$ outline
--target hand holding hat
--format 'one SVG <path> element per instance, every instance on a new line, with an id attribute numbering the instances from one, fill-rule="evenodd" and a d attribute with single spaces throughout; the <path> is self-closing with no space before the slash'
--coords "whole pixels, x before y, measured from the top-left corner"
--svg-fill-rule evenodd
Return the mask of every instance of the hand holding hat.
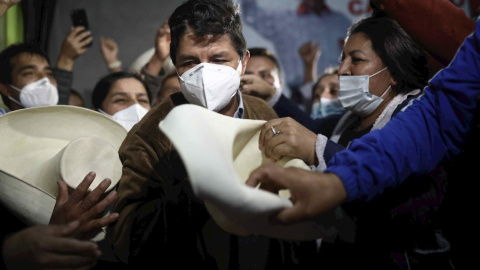
<path id="1" fill-rule="evenodd" d="M 102 232 L 102 228 L 117 220 L 118 218 L 118 213 L 110 213 L 102 217 L 102 215 L 110 204 L 114 201 L 117 195 L 116 191 L 114 190 L 107 194 L 105 192 L 112 182 L 110 179 L 104 179 L 93 191 L 88 192 L 89 187 L 95 178 L 95 172 L 90 172 L 70 195 L 66 183 L 60 180 L 58 181 L 59 189 L 59 194 L 57 197 L 56 202 L 49 224 L 67 224 L 74 221 L 79 221 L 80 223 L 74 234 L 74 238 L 88 240 L 93 238 L 97 235 Z"/>
<path id="2" fill-rule="evenodd" d="M 266 121 L 245 119 L 238 119 L 226 116 L 192 104 L 179 105 L 171 110 L 164 120 L 160 122 L 159 127 L 169 138 L 183 160 L 194 193 L 205 202 L 206 207 L 212 218 L 221 228 L 230 233 L 240 235 L 259 234 L 276 238 L 294 240 L 309 240 L 346 234 L 352 232 L 352 228 L 344 225 L 353 223 L 342 212 L 340 208 L 313 221 L 302 222 L 285 226 L 275 226 L 270 223 L 271 216 L 293 205 L 290 199 L 290 194 L 288 190 L 284 190 L 274 193 L 248 186 L 245 182 L 252 171 L 269 160 L 262 154 L 258 146 L 259 134 Z M 284 158 L 275 162 L 282 167 L 293 167 L 307 171 L 311 170 L 301 159 Z"/>

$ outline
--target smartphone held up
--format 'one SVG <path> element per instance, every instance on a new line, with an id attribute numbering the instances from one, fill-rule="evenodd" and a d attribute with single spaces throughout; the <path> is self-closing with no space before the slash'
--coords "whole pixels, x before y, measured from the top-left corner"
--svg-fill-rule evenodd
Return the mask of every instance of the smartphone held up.
<path id="1" fill-rule="evenodd" d="M 73 27 L 74 26 L 75 27 L 79 26 L 83 26 L 85 30 L 81 31 L 83 32 L 89 30 L 90 30 L 89 24 L 88 23 L 87 14 L 85 10 L 86 9 L 75 9 L 71 11 L 70 15 Z M 93 41 L 86 45 L 86 47 L 91 47 Z"/>

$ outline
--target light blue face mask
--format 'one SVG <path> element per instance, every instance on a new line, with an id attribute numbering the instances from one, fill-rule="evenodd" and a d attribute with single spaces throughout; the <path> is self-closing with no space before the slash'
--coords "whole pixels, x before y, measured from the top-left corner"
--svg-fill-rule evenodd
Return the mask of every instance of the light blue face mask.
<path id="1" fill-rule="evenodd" d="M 370 78 L 382 72 L 388 68 L 386 67 L 381 70 L 377 72 L 370 76 L 366 75 L 356 76 L 339 76 L 339 82 L 340 88 L 338 93 L 338 97 L 343 107 L 362 117 L 368 116 L 370 114 L 382 103 L 383 99 L 382 97 L 386 94 L 391 87 L 391 84 L 380 97 L 373 95 L 369 92 L 369 78 Z"/>
<path id="2" fill-rule="evenodd" d="M 313 103 L 311 117 L 314 119 L 320 118 L 335 114 L 343 114 L 345 111 L 341 103 L 338 99 L 325 98 L 321 98 L 319 103 L 317 102 Z"/>

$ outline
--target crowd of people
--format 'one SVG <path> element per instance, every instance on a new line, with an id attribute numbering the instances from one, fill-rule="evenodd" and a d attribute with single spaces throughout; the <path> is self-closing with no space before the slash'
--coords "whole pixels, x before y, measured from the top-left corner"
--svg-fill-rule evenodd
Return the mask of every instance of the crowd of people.
<path id="1" fill-rule="evenodd" d="M 126 135 L 116 151 L 121 165 L 120 177 L 112 189 L 112 180 L 107 178 L 92 186 L 96 175 L 90 168 L 78 168 L 90 172 L 73 187 L 59 179 L 52 214 L 47 224 L 28 224 L 14 215 L 0 202 L 2 213 L 11 221 L 2 235 L 2 269 L 122 269 L 153 268 L 157 265 L 214 269 L 465 269 L 475 264 L 476 247 L 471 247 L 475 222 L 472 217 L 474 189 L 465 180 L 475 175 L 478 126 L 478 103 L 480 84 L 480 23 L 446 0 L 414 1 L 370 0 L 372 14 L 353 23 L 327 8 L 324 1 L 302 0 L 298 10 L 304 18 L 297 28 L 308 27 L 325 33 L 331 24 L 345 29 L 338 55 L 321 50 L 323 44 L 339 44 L 337 35 L 328 40 L 305 40 L 306 31 L 289 32 L 282 24 L 267 23 L 258 29 L 275 39 L 278 55 L 263 47 L 248 47 L 242 29 L 241 9 L 248 24 L 256 17 L 271 21 L 276 14 L 265 12 L 252 1 L 187 0 L 177 7 L 164 21 L 154 36 L 155 46 L 152 54 L 137 71 L 126 70 L 118 58 L 119 45 L 112 39 L 103 37 L 99 44 L 107 71 L 96 83 L 90 98 L 90 113 L 101 115 L 124 127 Z M 265 160 L 244 179 L 247 186 L 276 194 L 288 189 L 292 206 L 271 213 L 270 222 L 278 227 L 317 219 L 338 210 L 354 223 L 353 239 L 346 239 L 341 232 L 335 236 L 304 239 L 285 239 L 254 233 L 242 235 L 225 231 L 210 214 L 212 210 L 197 196 L 189 181 L 189 171 L 169 138 L 158 126 L 171 111 L 184 104 L 194 104 L 230 118 L 263 121 L 258 133 L 258 146 Z M 92 34 L 81 27 L 73 27 L 65 38 L 55 65 L 37 44 L 23 43 L 10 45 L 0 52 L 0 93 L 5 107 L 0 109 L 0 121 L 31 108 L 50 107 L 64 113 L 67 108 L 86 107 L 85 97 L 72 87 L 74 61 L 89 49 Z M 310 169 L 288 167 L 278 161 L 297 158 Z M 0 0 L 0 17 L 12 6 L 22 0 Z M 295 88 L 303 97 L 301 101 L 285 96 L 285 87 Z M 240 144 L 249 138 L 242 133 L 235 138 Z M 17 178 L 1 172 L 0 180 Z M 340 59 L 337 64 L 324 67 L 331 59 Z M 100 231 L 106 234 L 101 240 L 93 240 Z M 288 58 L 297 65 L 284 66 Z M 86 144 L 84 149 L 103 150 Z M 249 3 L 248 9 L 242 9 L 242 3 Z M 199 153 L 204 158 L 208 161 L 208 153 Z"/>

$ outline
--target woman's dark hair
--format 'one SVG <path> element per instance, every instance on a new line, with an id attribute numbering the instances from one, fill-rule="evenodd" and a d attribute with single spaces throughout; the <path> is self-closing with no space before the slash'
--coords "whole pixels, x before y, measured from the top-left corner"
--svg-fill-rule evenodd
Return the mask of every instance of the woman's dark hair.
<path id="1" fill-rule="evenodd" d="M 120 71 L 118 72 L 110 73 L 99 80 L 95 86 L 92 95 L 92 100 L 91 98 L 93 109 L 97 110 L 98 108 L 103 110 L 102 105 L 105 98 L 108 94 L 112 87 L 115 82 L 121 79 L 129 78 L 133 78 L 138 80 L 145 87 L 149 100 L 152 99 L 150 91 L 148 87 L 139 75 L 132 73 L 124 71 Z"/>
<path id="2" fill-rule="evenodd" d="M 423 89 L 427 84 L 432 74 L 428 65 L 427 54 L 401 27 L 397 22 L 387 17 L 379 15 L 362 19 L 352 25 L 347 32 L 347 37 L 357 33 L 363 33 L 371 40 L 372 48 L 388 68 L 390 72 L 398 84 L 392 88 L 398 93 L 408 92 L 414 89 Z"/>
<path id="3" fill-rule="evenodd" d="M 246 42 L 242 30 L 242 24 L 240 16 L 239 5 L 230 0 L 190 0 L 177 7 L 168 20 L 171 31 L 170 53 L 172 61 L 176 66 L 176 52 L 180 41 L 187 31 L 192 31 L 198 38 L 210 36 L 215 39 L 227 34 L 229 35 L 233 46 L 242 60 L 246 52 Z"/>

